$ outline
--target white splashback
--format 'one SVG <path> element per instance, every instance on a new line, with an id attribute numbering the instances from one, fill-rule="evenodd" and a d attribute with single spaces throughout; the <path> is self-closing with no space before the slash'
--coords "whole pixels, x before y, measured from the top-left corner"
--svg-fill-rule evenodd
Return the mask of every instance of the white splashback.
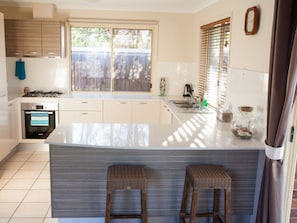
<path id="1" fill-rule="evenodd" d="M 32 90 L 48 90 L 61 89 L 65 91 L 70 91 L 70 66 L 67 58 L 58 59 L 48 58 L 21 58 L 25 62 L 26 76 L 26 80 L 19 80 L 15 75 L 15 62 L 19 59 L 10 57 L 6 59 L 7 65 L 8 81 L 9 85 L 8 87 L 9 93 L 13 94 L 17 93 L 18 94 L 23 92 L 23 88 L 28 86 Z M 153 78 L 153 84 L 152 95 L 159 95 L 159 86 L 161 77 L 166 77 L 166 95 L 182 95 L 184 86 L 187 83 L 192 83 L 195 90 L 198 83 L 197 63 L 175 62 L 157 62 L 156 73 Z M 198 91 L 194 91 L 194 93 Z"/>
<path id="2" fill-rule="evenodd" d="M 10 58 L 10 57 L 6 59 L 7 65 L 8 82 L 9 84 L 8 88 L 9 92 L 13 94 L 18 93 L 22 93 L 24 87 L 28 86 L 32 90 L 58 90 L 69 91 L 70 85 L 69 68 L 69 64 L 68 59 L 64 58 L 63 59 L 47 58 L 21 58 L 25 63 L 26 76 L 26 80 L 19 80 L 15 75 L 15 63 L 19 58 Z"/>
<path id="3" fill-rule="evenodd" d="M 235 114 L 237 110 L 238 106 L 250 106 L 254 107 L 255 115 L 256 115 L 258 128 L 262 133 L 262 135 L 258 137 L 263 137 L 265 132 L 267 107 L 268 83 L 268 73 L 265 73 L 240 69 L 229 68 L 227 89 L 226 102 L 226 109 L 231 103 L 233 113 Z"/>
<path id="4" fill-rule="evenodd" d="M 239 106 L 244 106 L 242 105 L 251 106 L 267 111 L 267 105 L 268 83 L 268 73 L 257 72 L 253 71 L 238 69 L 229 68 L 227 90 L 227 101 L 226 105 L 232 104 L 233 109 L 235 109 Z"/>
<path id="5" fill-rule="evenodd" d="M 157 86 L 157 90 L 156 88 L 153 93 L 155 94 L 159 94 L 159 85 L 160 79 L 161 77 L 165 77 L 166 81 L 166 95 L 182 95 L 183 93 L 184 85 L 188 83 L 192 84 L 194 89 L 194 95 L 196 91 L 197 93 L 198 79 L 198 67 L 197 63 L 175 62 L 165 62 L 159 61 L 157 64 L 156 74 L 157 73 L 155 80 L 155 86 Z"/>

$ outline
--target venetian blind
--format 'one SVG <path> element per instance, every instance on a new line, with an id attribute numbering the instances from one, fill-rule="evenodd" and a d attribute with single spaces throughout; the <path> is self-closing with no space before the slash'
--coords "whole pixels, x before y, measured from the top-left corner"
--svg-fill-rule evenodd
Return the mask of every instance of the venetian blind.
<path id="1" fill-rule="evenodd" d="M 206 95 L 209 105 L 213 107 L 218 109 L 223 108 L 225 100 L 229 59 L 230 30 L 230 17 L 210 24 L 208 24 L 200 27 L 202 35 L 201 37 L 200 76 L 198 92 L 199 96 L 202 97 Z"/>

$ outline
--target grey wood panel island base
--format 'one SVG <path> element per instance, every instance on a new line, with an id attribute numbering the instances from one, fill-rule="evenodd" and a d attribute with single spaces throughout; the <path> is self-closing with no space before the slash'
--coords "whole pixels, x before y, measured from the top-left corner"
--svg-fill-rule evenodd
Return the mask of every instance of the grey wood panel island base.
<path id="1" fill-rule="evenodd" d="M 192 135 L 188 132 L 186 137 L 181 130 L 186 126 L 133 124 L 91 124 L 75 123 L 77 124 L 59 126 L 50 136 L 47 140 L 50 146 L 51 195 L 52 201 L 52 216 L 60 218 L 104 218 L 105 213 L 106 183 L 107 169 L 109 165 L 122 164 L 144 165 L 147 171 L 148 185 L 148 194 L 147 202 L 149 222 L 177 222 L 181 203 L 186 166 L 193 164 L 222 165 L 232 178 L 231 205 L 231 210 L 233 222 L 252 222 L 257 206 L 257 201 L 263 165 L 264 153 L 261 143 L 256 140 L 246 141 L 239 140 L 223 130 L 217 128 L 216 131 L 222 139 L 222 147 L 206 145 L 211 137 L 214 143 L 218 144 L 218 136 L 210 135 L 204 137 L 196 148 L 193 143 L 200 137 L 193 130 Z M 139 191 L 133 190 L 126 191 L 116 191 L 112 203 L 112 209 L 115 214 L 128 214 L 140 211 Z M 206 190 L 199 194 L 199 211 L 209 211 L 212 207 L 212 192 Z M 220 211 L 223 212 L 223 193 L 221 193 Z M 229 143 L 229 148 L 224 144 Z"/>

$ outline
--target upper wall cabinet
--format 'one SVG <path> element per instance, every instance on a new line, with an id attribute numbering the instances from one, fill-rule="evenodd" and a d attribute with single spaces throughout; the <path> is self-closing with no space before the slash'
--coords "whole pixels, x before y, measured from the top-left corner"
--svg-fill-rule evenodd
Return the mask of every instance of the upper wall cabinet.
<path id="1" fill-rule="evenodd" d="M 65 51 L 64 40 L 65 42 L 64 33 L 64 24 L 60 22 L 47 21 L 43 21 L 42 24 L 42 55 L 48 57 L 64 57 L 65 55 Z"/>
<path id="2" fill-rule="evenodd" d="M 23 33 L 23 56 L 28 57 L 38 57 L 42 56 L 42 25 L 40 21 L 30 20 L 24 20 L 22 29 Z"/>
<path id="3" fill-rule="evenodd" d="M 20 20 L 5 20 L 5 34 L 6 52 L 6 56 L 9 57 L 19 57 L 23 56 L 24 53 L 23 48 L 23 40 L 24 38 L 22 29 L 23 25 L 23 22 Z"/>
<path id="4" fill-rule="evenodd" d="M 5 20 L 6 53 L 6 57 L 64 57 L 65 52 L 64 37 L 64 23 L 56 21 L 50 21 L 28 20 Z"/>

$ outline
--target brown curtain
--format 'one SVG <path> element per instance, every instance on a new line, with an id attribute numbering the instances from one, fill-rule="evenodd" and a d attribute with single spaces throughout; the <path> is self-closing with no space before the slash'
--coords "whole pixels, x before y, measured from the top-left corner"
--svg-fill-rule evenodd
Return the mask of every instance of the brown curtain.
<path id="1" fill-rule="evenodd" d="M 276 148 L 283 146 L 289 118 L 293 105 L 296 94 L 297 70 L 297 34 L 296 30 L 297 18 L 297 0 L 275 0 L 275 7 L 273 28 L 270 59 L 268 97 L 267 126 L 266 145 Z M 282 159 L 274 160 L 266 157 L 260 194 L 258 211 L 256 221 L 258 223 L 282 223 L 284 208 L 284 185 L 283 166 Z"/>

